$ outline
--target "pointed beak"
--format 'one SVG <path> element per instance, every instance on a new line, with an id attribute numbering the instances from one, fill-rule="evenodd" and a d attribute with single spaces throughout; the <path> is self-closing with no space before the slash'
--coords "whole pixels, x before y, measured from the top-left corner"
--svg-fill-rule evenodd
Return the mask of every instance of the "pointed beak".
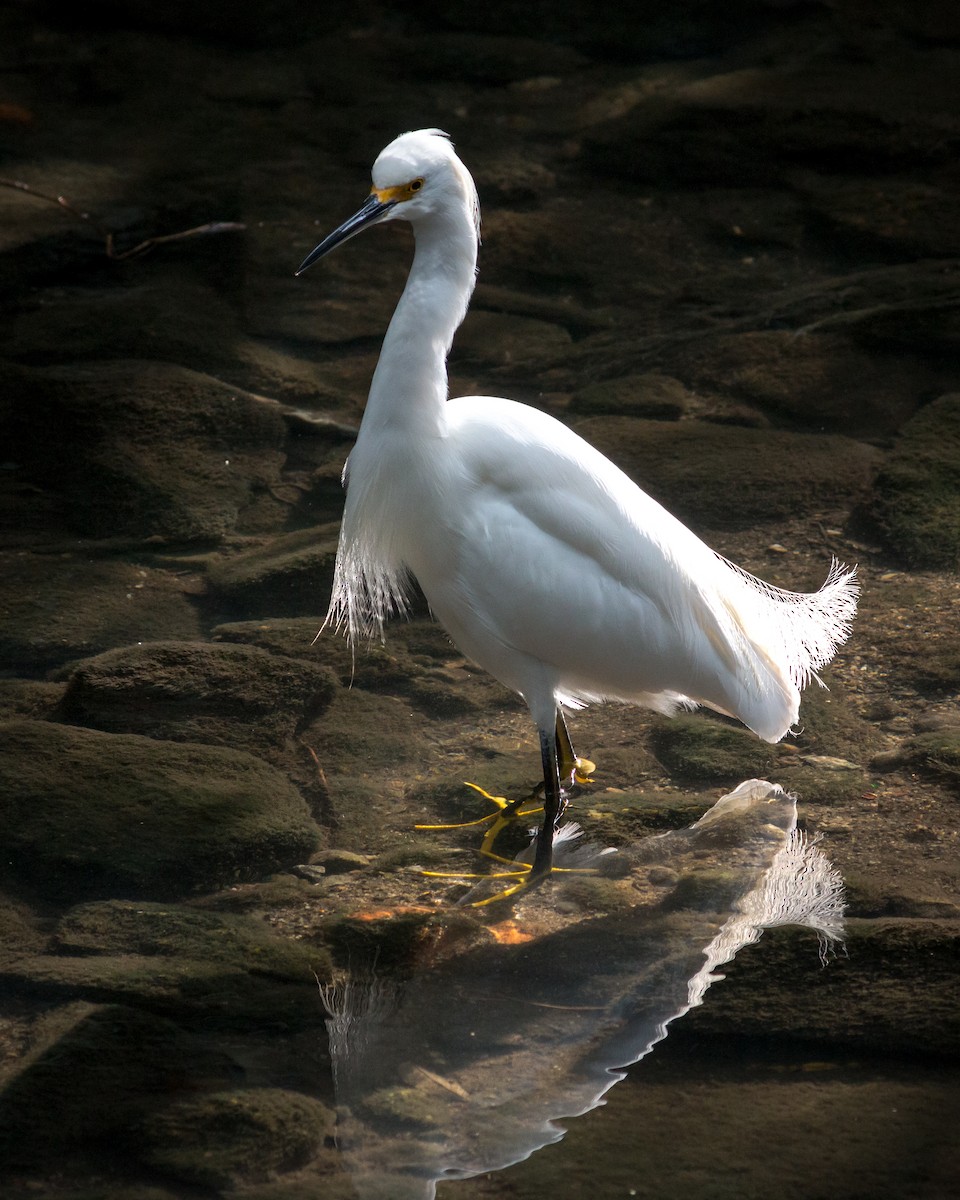
<path id="1" fill-rule="evenodd" d="M 294 274 L 298 276 L 325 255 L 366 228 L 375 224 L 384 219 L 387 214 L 397 203 L 395 199 L 382 200 L 375 190 L 370 195 L 360 210 L 324 239 L 304 260 Z"/>

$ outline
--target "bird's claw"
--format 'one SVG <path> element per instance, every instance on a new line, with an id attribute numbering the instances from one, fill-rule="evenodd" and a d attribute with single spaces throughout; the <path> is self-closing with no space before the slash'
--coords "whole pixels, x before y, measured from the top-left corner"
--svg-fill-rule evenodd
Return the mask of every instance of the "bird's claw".
<path id="1" fill-rule="evenodd" d="M 490 827 L 487 831 L 481 844 L 480 853 L 500 861 L 510 861 L 500 859 L 493 851 L 493 847 L 502 830 L 519 819 L 538 815 L 542 810 L 542 806 L 524 810 L 522 806 L 532 800 L 530 796 L 511 801 L 501 796 L 494 796 L 481 787 L 467 781 L 465 785 L 471 788 L 496 806 L 497 811 L 471 821 L 451 824 L 419 824 L 414 827 L 418 830 L 442 830 L 468 828 L 489 823 Z"/>

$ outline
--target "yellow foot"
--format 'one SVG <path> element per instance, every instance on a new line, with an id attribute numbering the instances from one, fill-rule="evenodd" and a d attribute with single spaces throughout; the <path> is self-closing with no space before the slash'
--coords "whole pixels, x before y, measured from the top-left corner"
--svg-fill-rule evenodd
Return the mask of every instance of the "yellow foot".
<path id="1" fill-rule="evenodd" d="M 466 781 L 466 786 L 470 787 L 496 806 L 497 810 L 473 821 L 451 824 L 419 824 L 414 827 L 418 830 L 442 830 L 466 828 L 490 823 L 490 827 L 487 831 L 481 844 L 480 853 L 503 862 L 493 851 L 493 845 L 502 830 L 517 820 L 537 815 L 542 812 L 542 806 L 523 809 L 524 804 L 530 803 L 531 797 L 510 801 L 503 797 L 493 795 L 477 785 Z"/>
<path id="2" fill-rule="evenodd" d="M 516 881 L 510 886 L 484 899 L 470 902 L 470 907 L 483 907 L 492 903 L 511 898 L 520 892 L 540 883 L 552 874 L 598 874 L 596 868 L 566 868 L 553 866 L 547 871 L 535 876 L 532 872 L 532 865 L 515 860 L 508 860 L 495 855 L 490 855 L 498 861 L 516 869 L 510 871 L 487 873 L 447 872 L 423 871 L 423 876 L 444 879 L 471 880 L 485 880 L 512 879 Z"/>
<path id="3" fill-rule="evenodd" d="M 424 871 L 422 875 L 433 878 L 467 880 L 513 879 L 517 881 L 513 885 L 483 900 L 470 902 L 470 907 L 481 907 L 500 900 L 506 899 L 527 888 L 530 884 L 531 865 L 504 859 L 499 860 L 519 868 L 508 872 L 482 873 L 465 873 Z"/>
<path id="4" fill-rule="evenodd" d="M 582 785 L 589 783 L 593 774 L 596 770 L 596 764 L 590 760 L 578 757 L 574 760 L 573 771 L 573 778 L 575 783 Z"/>
<path id="5" fill-rule="evenodd" d="M 532 876 L 532 864 L 498 855 L 492 848 L 503 829 L 519 820 L 540 815 L 543 811 L 542 803 L 528 808 L 522 807 L 533 802 L 535 793 L 523 798 L 511 801 L 501 796 L 495 796 L 475 784 L 465 781 L 468 786 L 494 805 L 497 811 L 471 821 L 448 824 L 415 824 L 416 830 L 443 830 L 469 828 L 489 823 L 489 827 L 481 843 L 480 854 L 513 869 L 505 872 L 479 873 L 423 871 L 424 876 L 433 878 L 467 880 L 472 879 L 514 879 L 515 883 L 490 897 L 470 903 L 470 907 L 482 907 L 495 902 L 511 898 L 520 892 L 539 883 L 552 873 L 596 874 L 595 869 L 551 867 L 549 871 Z M 574 782 L 581 785 L 589 782 L 597 767 L 591 760 L 577 757 L 573 761 L 572 773 Z"/>

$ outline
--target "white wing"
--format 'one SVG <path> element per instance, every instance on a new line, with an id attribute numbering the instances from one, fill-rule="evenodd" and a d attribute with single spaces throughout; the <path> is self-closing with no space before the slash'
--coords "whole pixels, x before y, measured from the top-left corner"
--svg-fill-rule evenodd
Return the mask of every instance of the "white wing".
<path id="1" fill-rule="evenodd" d="M 532 661 L 543 665 L 558 697 L 575 703 L 604 698 L 628 700 L 667 710 L 686 700 L 705 703 L 736 716 L 767 740 L 778 740 L 796 720 L 800 689 L 847 635 L 857 599 L 851 573 L 834 568 L 822 591 L 808 595 L 780 591 L 753 578 L 713 552 L 594 448 L 560 423 L 528 407 L 501 399 L 470 397 L 448 402 L 448 438 L 432 452 L 445 462 L 434 478 L 441 479 L 435 514 L 425 505 L 419 540 L 404 556 L 442 622 L 463 650 L 508 685 L 528 694 Z M 431 538 L 430 523 L 440 522 L 444 536 Z"/>

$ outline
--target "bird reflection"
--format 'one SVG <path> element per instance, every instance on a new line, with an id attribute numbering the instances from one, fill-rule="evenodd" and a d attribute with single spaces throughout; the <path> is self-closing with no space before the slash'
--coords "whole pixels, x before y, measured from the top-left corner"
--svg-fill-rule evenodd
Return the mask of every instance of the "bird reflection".
<path id="1" fill-rule="evenodd" d="M 581 1115 L 600 1104 L 605 1093 L 667 1034 L 669 1024 L 701 1002 L 721 966 L 770 927 L 797 923 L 817 931 L 822 958 L 842 934 L 843 893 L 840 875 L 798 830 L 795 798 L 767 781 L 748 780 L 719 800 L 693 827 L 644 839 L 614 854 L 578 847 L 578 864 L 591 861 L 614 881 L 619 902 L 606 915 L 563 919 L 531 893 L 523 917 L 536 930 L 541 914 L 546 932 L 515 945 L 487 944 L 447 959 L 408 979 L 350 979 L 324 992 L 338 1106 L 339 1142 L 353 1185 L 362 1199 L 432 1200 L 438 1181 L 470 1177 L 514 1164 L 565 1134 L 559 1121 Z"/>

